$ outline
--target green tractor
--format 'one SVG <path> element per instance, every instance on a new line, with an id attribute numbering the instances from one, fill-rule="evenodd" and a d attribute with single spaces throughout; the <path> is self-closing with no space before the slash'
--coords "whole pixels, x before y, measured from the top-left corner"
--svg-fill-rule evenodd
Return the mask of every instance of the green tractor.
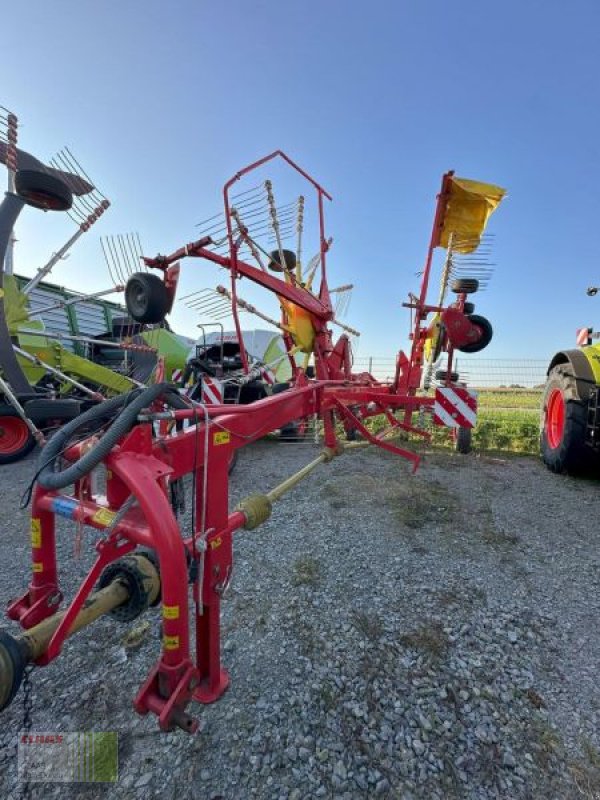
<path id="1" fill-rule="evenodd" d="M 562 350 L 554 355 L 548 368 L 541 412 L 540 448 L 542 459 L 548 468 L 554 472 L 575 475 L 600 475 L 600 405 L 599 400 L 600 378 L 600 343 L 591 343 L 599 337 L 589 328 L 583 328 L 577 331 L 577 349 Z M 588 295 L 595 295 L 599 289 L 592 287 L 587 290 Z"/>

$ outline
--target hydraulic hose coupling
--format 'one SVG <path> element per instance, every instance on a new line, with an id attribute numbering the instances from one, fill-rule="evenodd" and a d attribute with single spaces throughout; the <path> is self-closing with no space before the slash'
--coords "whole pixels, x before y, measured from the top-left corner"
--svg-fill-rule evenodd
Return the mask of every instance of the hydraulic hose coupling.
<path id="1" fill-rule="evenodd" d="M 246 521 L 243 527 L 248 530 L 253 530 L 263 523 L 270 517 L 272 510 L 272 503 L 266 495 L 259 494 L 255 494 L 249 496 L 241 501 L 236 508 L 237 511 L 241 511 L 246 517 Z"/>

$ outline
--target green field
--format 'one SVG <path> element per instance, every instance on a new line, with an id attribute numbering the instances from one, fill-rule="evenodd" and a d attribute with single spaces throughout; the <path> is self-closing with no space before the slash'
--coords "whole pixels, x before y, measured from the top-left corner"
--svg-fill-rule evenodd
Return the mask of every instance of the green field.
<path id="1" fill-rule="evenodd" d="M 525 391 L 517 390 L 480 390 L 478 397 L 478 423 L 474 432 L 473 443 L 475 448 L 482 450 L 504 450 L 513 452 L 538 454 L 539 450 L 539 437 L 540 409 L 542 398 L 542 392 L 538 390 Z"/>

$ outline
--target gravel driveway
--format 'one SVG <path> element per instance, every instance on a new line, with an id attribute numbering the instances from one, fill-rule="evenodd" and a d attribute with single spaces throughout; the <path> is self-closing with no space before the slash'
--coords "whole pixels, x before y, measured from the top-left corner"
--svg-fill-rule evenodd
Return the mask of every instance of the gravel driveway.
<path id="1" fill-rule="evenodd" d="M 155 717 L 138 718 L 130 703 L 159 652 L 159 611 L 147 614 L 150 625 L 138 648 L 125 648 L 122 640 L 140 621 L 126 627 L 105 619 L 71 639 L 56 662 L 33 673 L 33 731 L 118 730 L 120 779 L 116 785 L 32 784 L 33 798 L 227 798 L 393 798 L 430 800 L 452 798 L 600 798 L 599 672 L 600 536 L 596 519 L 598 483 L 553 476 L 534 459 L 427 453 L 416 477 L 404 461 L 371 448 L 350 453 L 319 469 L 277 505 L 269 522 L 255 531 L 236 534 L 234 579 L 223 609 L 224 661 L 231 674 L 231 687 L 221 701 L 209 707 L 192 706 L 201 721 L 198 734 L 159 734 Z M 0 543 L 0 605 L 25 589 L 29 567 L 28 514 L 17 503 L 33 472 L 34 460 L 0 468 L 0 494 L 4 511 Z M 266 491 L 315 455 L 314 445 L 263 441 L 242 452 L 232 479 L 232 503 L 254 491 Z M 0 797 L 17 798 L 16 741 L 22 722 L 22 693 L 0 718 L 4 744 L 0 754 Z M 73 591 L 89 563 L 89 555 L 74 557 L 74 529 L 61 520 L 59 534 L 65 590 Z"/>

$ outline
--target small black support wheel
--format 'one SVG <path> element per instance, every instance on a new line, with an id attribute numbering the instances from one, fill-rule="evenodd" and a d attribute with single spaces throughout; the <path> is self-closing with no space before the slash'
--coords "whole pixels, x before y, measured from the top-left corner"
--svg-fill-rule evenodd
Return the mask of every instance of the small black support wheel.
<path id="1" fill-rule="evenodd" d="M 565 473 L 573 475 L 600 475 L 600 456 L 586 441 L 587 413 L 587 402 L 579 398 L 574 370 L 571 364 L 566 363 L 555 366 L 548 375 L 541 410 L 540 429 L 540 449 L 542 460 L 550 470 L 556 473 Z"/>
<path id="2" fill-rule="evenodd" d="M 476 353 L 481 351 L 487 347 L 493 338 L 493 329 L 491 323 L 485 317 L 473 314 L 469 316 L 470 322 L 479 328 L 481 332 L 480 338 L 474 342 L 462 346 L 457 348 L 459 350 L 466 353 Z"/>
<path id="3" fill-rule="evenodd" d="M 456 451 L 462 454 L 467 454 L 471 452 L 472 446 L 472 428 L 468 427 L 461 427 L 457 430 L 455 443 Z"/>
<path id="4" fill-rule="evenodd" d="M 471 294 L 477 292 L 479 285 L 479 281 L 474 278 L 456 278 L 451 283 L 451 290 L 458 294 Z"/>
<path id="5" fill-rule="evenodd" d="M 466 302 L 464 303 L 463 312 L 464 314 L 469 315 L 473 314 L 475 310 L 475 304 L 471 302 Z"/>
<path id="6" fill-rule="evenodd" d="M 134 273 L 127 282 L 125 290 L 125 300 L 128 312 L 135 321 L 144 324 L 156 324 L 163 321 L 170 308 L 170 299 L 164 282 L 156 275 L 148 273 Z"/>
<path id="7" fill-rule="evenodd" d="M 35 439 L 25 422 L 12 407 L 6 404 L 0 404 L 0 465 L 16 462 L 25 457 L 36 445 Z"/>
<path id="8" fill-rule="evenodd" d="M 437 370 L 435 373 L 435 379 L 438 381 L 446 382 L 449 373 L 445 370 Z M 456 372 L 450 372 L 449 377 L 450 383 L 457 383 L 459 379 L 459 374 Z"/>
<path id="9" fill-rule="evenodd" d="M 43 210 L 67 211 L 71 208 L 73 201 L 72 192 L 66 183 L 54 175 L 34 170 L 18 170 L 15 175 L 15 191 L 24 200 L 27 205 Z"/>
<path id="10" fill-rule="evenodd" d="M 284 267 L 282 263 L 279 250 L 275 250 L 270 253 L 270 260 L 267 266 L 271 271 L 280 272 L 284 272 Z M 283 259 L 285 263 L 285 270 L 290 271 L 296 267 L 296 256 L 295 252 L 287 249 L 282 249 Z"/>

